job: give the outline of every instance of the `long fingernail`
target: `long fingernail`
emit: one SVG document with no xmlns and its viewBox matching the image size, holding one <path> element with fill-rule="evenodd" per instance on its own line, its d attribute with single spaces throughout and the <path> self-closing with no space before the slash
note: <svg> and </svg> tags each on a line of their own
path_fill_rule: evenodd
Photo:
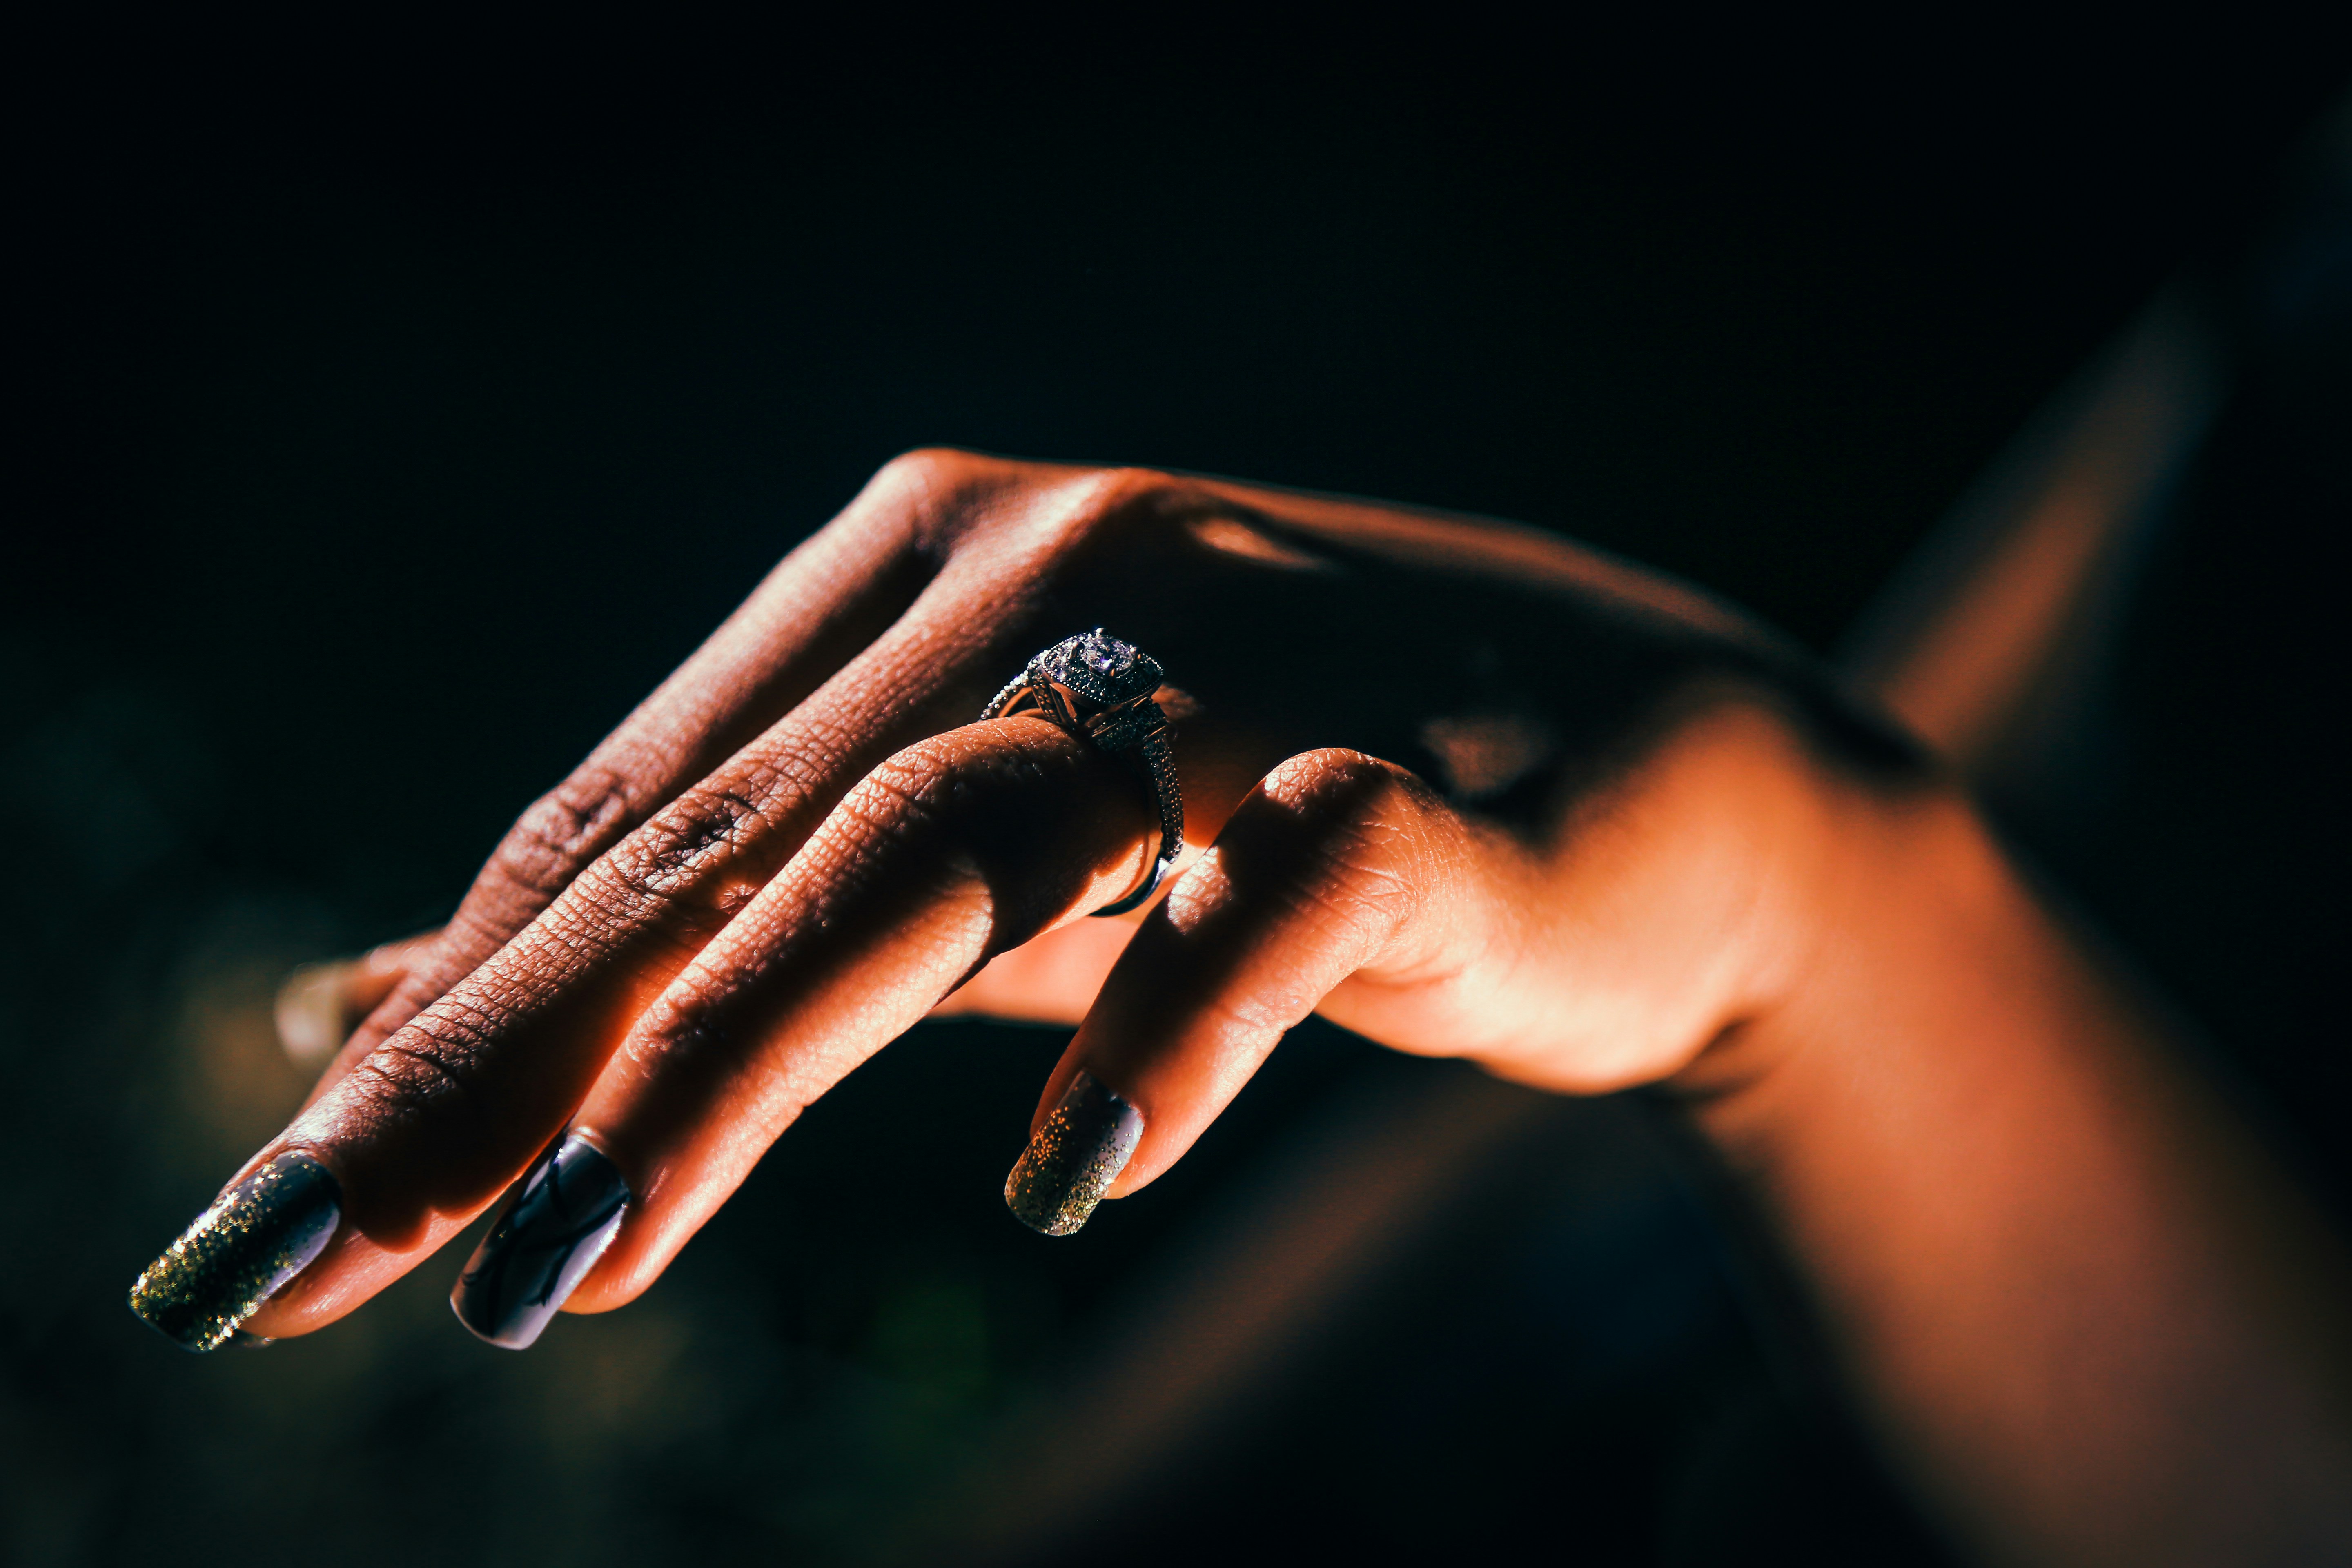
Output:
<svg viewBox="0 0 2352 1568">
<path fill-rule="evenodd" d="M 135 1282 L 130 1294 L 131 1310 L 153 1328 L 192 1351 L 208 1352 L 230 1341 L 242 1322 L 320 1254 L 334 1232 L 341 1215 L 339 1184 L 328 1169 L 309 1154 L 289 1152 L 257 1170 L 215 1201 Z"/>
<path fill-rule="evenodd" d="M 1143 1117 L 1132 1105 L 1082 1071 L 1072 1081 L 1058 1105 L 1034 1136 L 1008 1177 L 1004 1197 L 1013 1215 L 1029 1227 L 1050 1236 L 1069 1235 L 1083 1226 L 1129 1159 L 1143 1131 Z"/>
<path fill-rule="evenodd" d="M 616 1235 L 632 1195 L 617 1167 L 592 1143 L 575 1132 L 551 1148 L 526 1174 L 521 1191 L 474 1254 L 451 1295 L 452 1307 L 460 1321 L 473 1333 L 493 1345 L 520 1350 L 533 1343 Z"/>
</svg>

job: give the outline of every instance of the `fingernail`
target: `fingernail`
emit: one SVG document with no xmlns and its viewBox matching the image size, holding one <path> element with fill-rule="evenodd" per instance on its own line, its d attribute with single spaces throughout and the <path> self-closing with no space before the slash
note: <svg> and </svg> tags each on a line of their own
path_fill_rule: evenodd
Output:
<svg viewBox="0 0 2352 1568">
<path fill-rule="evenodd" d="M 1050 1236 L 1072 1235 L 1085 1223 L 1130 1158 L 1144 1128 L 1140 1111 L 1083 1071 L 1074 1079 L 1058 1105 L 1032 1139 L 1008 1177 L 1004 1197 L 1013 1215 L 1033 1229 Z"/>
<path fill-rule="evenodd" d="M 617 1167 L 590 1142 L 574 1132 L 550 1148 L 526 1174 L 521 1191 L 471 1258 L 450 1298 L 458 1320 L 479 1339 L 505 1348 L 522 1350 L 534 1342 L 616 1235 L 632 1195 Z"/>
<path fill-rule="evenodd" d="M 243 1321 L 319 1255 L 333 1234 L 341 1215 L 339 1184 L 324 1166 L 308 1154 L 289 1152 L 256 1171 L 215 1202 L 135 1282 L 129 1296 L 131 1310 L 150 1325 L 193 1352 L 209 1352 L 232 1340 Z"/>
</svg>

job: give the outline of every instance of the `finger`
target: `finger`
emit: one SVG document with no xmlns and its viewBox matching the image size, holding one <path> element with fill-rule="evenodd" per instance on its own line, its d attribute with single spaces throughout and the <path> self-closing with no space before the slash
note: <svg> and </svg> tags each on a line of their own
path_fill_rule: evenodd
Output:
<svg viewBox="0 0 2352 1568">
<path fill-rule="evenodd" d="M 841 514 L 788 555 L 732 615 L 562 782 L 523 813 L 496 847 L 434 949 L 421 955 L 362 1022 L 312 1091 L 314 1100 L 390 1035 L 479 966 L 541 913 L 588 865 L 782 717 L 901 615 L 923 587 L 930 568 L 916 545 L 929 511 L 944 503 L 956 478 L 924 453 L 885 467 Z"/>
<path fill-rule="evenodd" d="M 532 1177 L 460 1278 L 459 1316 L 494 1343 L 528 1344 L 608 1241 L 611 1248 L 572 1304 L 591 1310 L 619 1304 L 648 1285 L 803 1108 L 912 1024 L 991 957 L 1120 896 L 1146 874 L 1156 832 L 1149 792 L 1121 764 L 1035 717 L 968 726 L 892 756 L 846 796 L 792 862 L 683 971 L 638 1021 L 582 1108 L 563 1145 Z"/>
<path fill-rule="evenodd" d="M 295 970 L 279 987 L 273 1012 L 281 1047 L 297 1067 L 316 1068 L 336 1053 L 362 1020 L 383 1001 L 442 937 L 438 930 L 383 944 L 355 957 L 308 964 Z"/>
<path fill-rule="evenodd" d="M 1023 640 L 1034 600 L 1071 553 L 1102 538 L 1107 519 L 1150 514 L 1161 485 L 1150 475 L 1078 475 L 1057 486 L 1027 486 L 976 546 L 957 545 L 908 612 L 776 724 L 592 863 L 489 960 L 357 1060 L 247 1168 L 251 1182 L 299 1155 L 322 1173 L 295 1184 L 306 1205 L 327 1203 L 333 1217 L 321 1248 L 285 1270 L 282 1226 L 246 1212 L 243 1183 L 174 1246 L 174 1253 L 234 1243 L 235 1268 L 168 1271 L 144 1300 L 191 1291 L 236 1294 L 224 1320 L 271 1337 L 307 1331 L 351 1310 L 446 1241 L 520 1175 L 569 1118 L 635 1017 L 774 874 L 856 781 L 896 750 L 968 714 L 1018 661 L 1006 640 Z"/>
<path fill-rule="evenodd" d="M 635 1017 L 773 874 L 859 775 L 971 700 L 954 678 L 980 657 L 930 627 L 971 622 L 933 609 L 912 614 L 776 726 L 581 873 L 516 940 L 357 1060 L 298 1117 L 268 1153 L 299 1147 L 327 1166 L 339 1186 L 341 1222 L 323 1252 L 257 1316 L 251 1330 L 278 1337 L 339 1317 L 425 1256 L 500 1194 L 569 1118 Z M 954 695 L 940 702 L 941 671 Z"/>
<path fill-rule="evenodd" d="M 422 1259 L 504 1190 L 567 1121 L 635 1017 L 788 859 L 852 784 L 898 748 L 966 717 L 1019 661 L 1002 643 L 1020 637 L 1022 598 L 1051 576 L 1055 558 L 1097 536 L 1104 519 L 1154 493 L 1149 476 L 1088 477 L 1028 494 L 1019 517 L 982 547 L 954 552 L 904 616 L 776 724 L 589 866 L 503 949 L 359 1059 L 247 1167 L 302 1151 L 331 1177 L 337 1219 L 327 1243 L 298 1273 L 246 1295 L 251 1331 L 275 1336 L 307 1331 L 346 1312 Z M 261 1249 L 272 1230 L 239 1220 L 240 1247 Z M 183 1239 L 189 1246 L 229 1219 L 212 1215 Z M 189 1279 L 173 1289 L 215 1288 Z"/>
<path fill-rule="evenodd" d="M 1101 1198 L 1130 1194 L 1175 1163 L 1255 1071 L 1281 1037 L 1344 984 L 1431 995 L 1433 1010 L 1466 992 L 1495 993 L 1516 944 L 1508 902 L 1492 896 L 1497 878 L 1515 876 L 1514 857 L 1471 828 L 1407 771 L 1350 751 L 1325 751 L 1298 755 L 1265 777 L 1136 934 L 1113 970 L 1043 1096 L 1030 1142 L 1007 1184 L 1007 1202 L 1023 1222 L 1054 1236 L 1077 1230 Z"/>
</svg>

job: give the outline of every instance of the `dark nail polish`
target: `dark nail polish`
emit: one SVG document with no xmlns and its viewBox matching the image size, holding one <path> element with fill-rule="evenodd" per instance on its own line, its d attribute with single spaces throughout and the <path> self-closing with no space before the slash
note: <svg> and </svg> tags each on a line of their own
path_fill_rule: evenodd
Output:
<svg viewBox="0 0 2352 1568">
<path fill-rule="evenodd" d="M 340 1220 L 340 1187 L 331 1173 L 309 1154 L 288 1152 L 250 1174 L 214 1203 L 134 1283 L 130 1295 L 131 1310 L 153 1328 L 192 1351 L 208 1352 L 230 1341 L 245 1320 L 320 1254 Z"/>
<path fill-rule="evenodd" d="M 1005 1199 L 1013 1215 L 1033 1229 L 1053 1237 L 1072 1234 L 1083 1226 L 1132 1154 L 1143 1130 L 1142 1114 L 1117 1094 L 1082 1072 L 1074 1079 L 1058 1105 L 1033 1138 L 1007 1179 Z"/>
<path fill-rule="evenodd" d="M 617 1233 L 633 1195 L 616 1167 L 585 1138 L 571 1133 L 552 1146 L 526 1174 L 520 1193 L 473 1255 L 450 1298 L 458 1320 L 475 1335 L 495 1345 L 520 1350 L 533 1343 Z"/>
</svg>

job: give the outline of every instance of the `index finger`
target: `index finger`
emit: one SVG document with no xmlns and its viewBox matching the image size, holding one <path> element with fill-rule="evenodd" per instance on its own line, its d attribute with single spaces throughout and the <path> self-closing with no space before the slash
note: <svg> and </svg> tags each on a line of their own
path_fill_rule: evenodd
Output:
<svg viewBox="0 0 2352 1568">
<path fill-rule="evenodd" d="M 928 511 L 950 500 L 939 493 L 936 468 L 912 457 L 884 467 L 841 514 L 786 556 L 716 631 L 563 780 L 527 808 L 501 839 L 437 940 L 408 956 L 407 969 L 343 1043 L 310 1093 L 313 1102 L 386 1038 L 466 978 L 532 921 L 595 859 L 781 718 L 901 615 L 919 594 L 933 566 L 919 547 Z"/>
<path fill-rule="evenodd" d="M 997 682 L 1035 584 L 1110 510 L 1135 498 L 1135 483 L 1094 476 L 1032 496 L 1034 526 L 1000 536 L 1001 546 L 954 553 L 903 616 L 767 731 L 596 859 L 484 964 L 357 1060 L 247 1168 L 250 1173 L 142 1279 L 133 1307 L 173 1336 L 215 1343 L 264 1300 L 262 1332 L 304 1331 L 346 1312 L 420 1260 L 478 1213 L 526 1167 L 577 1105 L 634 1018 L 787 860 L 851 784 L 899 746 L 962 721 Z M 182 1306 L 198 1300 L 225 1308 L 187 1322 Z"/>
</svg>

